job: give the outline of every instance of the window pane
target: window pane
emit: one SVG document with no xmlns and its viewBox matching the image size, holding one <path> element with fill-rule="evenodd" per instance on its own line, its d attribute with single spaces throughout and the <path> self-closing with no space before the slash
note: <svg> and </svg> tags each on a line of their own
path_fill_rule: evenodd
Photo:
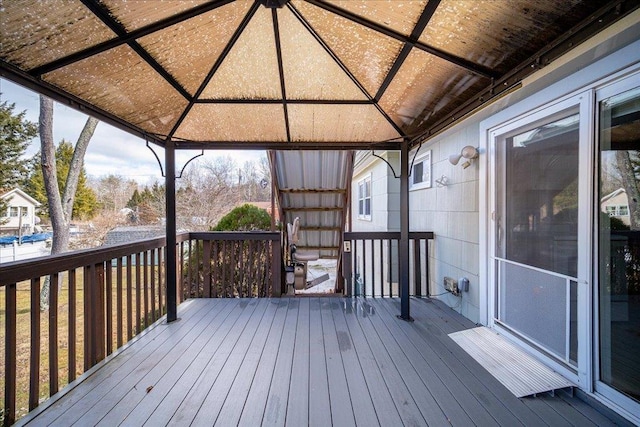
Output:
<svg viewBox="0 0 640 427">
<path fill-rule="evenodd" d="M 504 167 L 501 193 L 506 195 L 502 207 L 504 218 L 504 247 L 498 250 L 506 259 L 574 277 L 577 273 L 578 192 L 579 114 L 574 114 L 504 139 L 498 150 Z"/>
<path fill-rule="evenodd" d="M 418 162 L 420 163 L 414 164 L 412 176 L 413 180 L 412 182 L 415 184 L 420 183 L 423 181 L 423 171 L 424 163 L 422 162 Z"/>
<path fill-rule="evenodd" d="M 371 200 L 372 199 L 369 198 L 365 199 L 365 215 L 369 216 L 370 214 L 371 216 Z"/>
</svg>

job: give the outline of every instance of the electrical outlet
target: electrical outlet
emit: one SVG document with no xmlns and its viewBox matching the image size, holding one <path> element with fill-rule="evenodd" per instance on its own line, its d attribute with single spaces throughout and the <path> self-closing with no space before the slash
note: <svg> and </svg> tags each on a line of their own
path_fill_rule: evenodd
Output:
<svg viewBox="0 0 640 427">
<path fill-rule="evenodd" d="M 446 291 L 450 292 L 455 295 L 458 295 L 459 292 L 458 287 L 458 281 L 452 278 L 448 277 L 444 277 L 444 287 Z"/>
</svg>

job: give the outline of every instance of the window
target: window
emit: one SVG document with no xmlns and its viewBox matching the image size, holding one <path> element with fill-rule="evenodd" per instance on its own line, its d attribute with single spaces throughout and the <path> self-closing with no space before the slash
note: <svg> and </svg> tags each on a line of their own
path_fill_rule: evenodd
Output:
<svg viewBox="0 0 640 427">
<path fill-rule="evenodd" d="M 411 189 L 430 188 L 431 186 L 431 150 L 429 150 L 424 153 L 416 157 L 413 161 L 413 166 L 411 172 L 410 181 Z"/>
<path fill-rule="evenodd" d="M 9 208 L 9 216 L 12 217 L 18 217 L 19 215 L 19 208 L 15 206 L 13 206 Z"/>
<path fill-rule="evenodd" d="M 622 205 L 620 206 L 618 206 L 618 216 L 624 216 L 629 215 L 628 205 Z"/>
<path fill-rule="evenodd" d="M 370 176 L 358 182 L 358 218 L 362 219 L 371 220 L 371 178 Z"/>
</svg>

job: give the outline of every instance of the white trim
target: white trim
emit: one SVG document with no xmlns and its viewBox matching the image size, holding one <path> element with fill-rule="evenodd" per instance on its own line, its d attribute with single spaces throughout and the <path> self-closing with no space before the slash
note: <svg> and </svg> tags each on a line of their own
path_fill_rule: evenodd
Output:
<svg viewBox="0 0 640 427">
<path fill-rule="evenodd" d="M 427 150 L 422 153 L 418 155 L 416 155 L 413 161 L 413 166 L 410 177 L 410 191 L 428 188 L 432 188 L 432 150 Z M 423 165 L 422 181 L 418 183 L 413 183 L 414 177 L 415 179 L 414 173 L 416 165 L 420 164 L 421 162 Z"/>
</svg>

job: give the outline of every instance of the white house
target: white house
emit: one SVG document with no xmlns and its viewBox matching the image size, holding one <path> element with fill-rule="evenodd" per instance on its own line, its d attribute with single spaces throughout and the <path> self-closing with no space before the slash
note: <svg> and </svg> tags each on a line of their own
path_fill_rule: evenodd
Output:
<svg viewBox="0 0 640 427">
<path fill-rule="evenodd" d="M 33 233 L 37 221 L 36 210 L 41 204 L 19 188 L 15 188 L 0 195 L 0 199 L 6 201 L 8 206 L 6 211 L 0 213 L 0 234 L 29 235 Z"/>
<path fill-rule="evenodd" d="M 411 231 L 433 231 L 436 235 L 430 255 L 430 292 L 473 321 L 485 325 L 506 336 L 578 385 L 580 392 L 598 400 L 640 424 L 640 282 L 630 273 L 640 262 L 640 230 L 614 231 L 600 218 L 601 202 L 611 194 L 601 194 L 603 188 L 611 188 L 611 170 L 620 176 L 640 150 L 640 11 L 636 11 L 523 81 L 520 87 L 489 105 L 475 111 L 458 124 L 425 140 L 419 150 L 409 154 L 413 164 L 409 201 Z M 389 164 L 370 154 L 360 154 L 353 171 L 352 231 L 397 230 L 398 183 Z M 444 291 L 444 277 L 469 278 L 469 291 L 455 296 Z M 376 152 L 398 171 L 395 153 Z M 465 158 L 458 164 L 450 160 L 463 152 Z"/>
<path fill-rule="evenodd" d="M 601 198 L 601 212 L 605 213 L 611 217 L 619 218 L 625 225 L 630 225 L 630 218 L 628 198 L 625 188 L 620 188 Z"/>
</svg>

